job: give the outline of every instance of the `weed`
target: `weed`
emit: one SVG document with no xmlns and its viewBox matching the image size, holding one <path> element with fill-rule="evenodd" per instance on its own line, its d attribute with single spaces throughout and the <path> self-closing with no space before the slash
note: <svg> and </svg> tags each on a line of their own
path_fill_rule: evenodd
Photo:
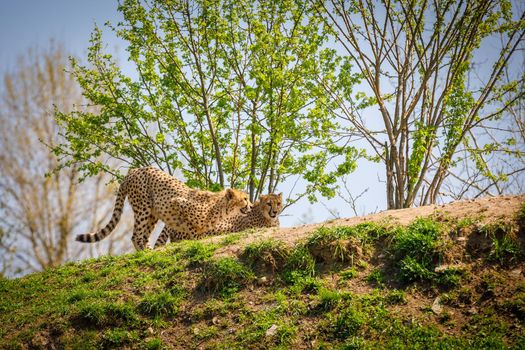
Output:
<svg viewBox="0 0 525 350">
<path fill-rule="evenodd" d="M 111 348 L 119 349 L 123 348 L 125 344 L 130 344 L 138 342 L 139 338 L 136 331 L 129 331 L 125 329 L 115 328 L 117 329 L 109 329 L 104 332 L 102 336 L 102 340 L 101 344 L 102 348 L 107 349 L 113 349 Z"/>
<path fill-rule="evenodd" d="M 403 281 L 410 282 L 424 280 L 432 280 L 436 275 L 434 271 L 435 261 L 440 258 L 439 243 L 440 226 L 432 220 L 427 218 L 418 218 L 410 225 L 405 229 L 398 229 L 395 237 L 395 241 L 393 249 L 394 255 L 398 261 L 398 265 L 400 269 L 400 276 Z"/>
<path fill-rule="evenodd" d="M 254 276 L 252 271 L 235 259 L 229 258 L 210 259 L 204 266 L 203 273 L 200 285 L 202 289 L 213 293 L 218 292 L 224 296 L 228 296 L 236 292 L 253 280 Z"/>
<path fill-rule="evenodd" d="M 357 278 L 358 272 L 355 267 L 351 267 L 351 268 L 344 270 L 340 272 L 340 276 L 342 280 L 349 280 L 355 278 L 356 276 Z"/>
<path fill-rule="evenodd" d="M 388 292 L 384 298 L 386 303 L 389 305 L 404 304 L 406 304 L 407 300 L 406 299 L 406 292 L 400 290 L 394 289 L 389 292 Z"/>
<path fill-rule="evenodd" d="M 331 325 L 330 332 L 333 337 L 340 339 L 346 339 L 352 336 L 356 336 L 361 327 L 365 324 L 366 320 L 366 315 L 362 312 L 352 305 L 350 305 L 339 312 L 331 321 Z"/>
<path fill-rule="evenodd" d="M 138 306 L 139 311 L 143 314 L 156 317 L 161 316 L 175 316 L 179 311 L 179 306 L 181 299 L 180 297 L 172 295 L 171 293 L 164 291 L 163 292 L 157 293 L 150 292 L 145 295 L 140 302 Z"/>
<path fill-rule="evenodd" d="M 336 307 L 340 300 L 342 299 L 343 295 L 340 293 L 336 291 L 330 289 L 324 288 L 319 288 L 318 292 L 320 309 L 321 308 L 325 310 L 330 310 Z"/>
<path fill-rule="evenodd" d="M 372 283 L 378 286 L 379 287 L 384 287 L 385 282 L 385 278 L 382 273 L 380 269 L 375 269 L 371 271 L 371 273 L 366 277 L 367 282 Z"/>
<path fill-rule="evenodd" d="M 492 246 L 488 258 L 489 261 L 493 261 L 503 265 L 507 263 L 511 263 L 516 261 L 522 254 L 519 244 L 510 237 L 508 236 L 504 236 L 499 239 L 495 237 L 492 238 Z"/>
<path fill-rule="evenodd" d="M 159 338 L 153 338 L 145 341 L 144 346 L 145 349 L 150 350 L 159 350 L 164 348 L 164 345 L 161 339 Z"/>
<path fill-rule="evenodd" d="M 453 268 L 448 268 L 438 273 L 435 279 L 437 283 L 445 287 L 455 287 L 459 285 L 463 276 L 464 276 L 465 272 L 464 270 Z"/>
<path fill-rule="evenodd" d="M 315 260 L 306 247 L 301 245 L 297 247 L 292 251 L 287 260 L 284 267 L 283 276 L 284 280 L 288 283 L 294 283 L 300 277 L 311 277 L 315 275 Z"/>
</svg>

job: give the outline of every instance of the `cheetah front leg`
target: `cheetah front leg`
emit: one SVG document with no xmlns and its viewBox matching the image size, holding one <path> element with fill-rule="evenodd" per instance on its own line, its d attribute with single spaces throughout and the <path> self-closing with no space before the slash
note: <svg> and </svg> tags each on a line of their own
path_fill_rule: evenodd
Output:
<svg viewBox="0 0 525 350">
<path fill-rule="evenodd" d="M 148 240 L 158 219 L 147 211 L 145 211 L 135 215 L 135 220 L 133 232 L 132 237 L 132 242 L 136 250 L 144 250 L 147 246 Z"/>
</svg>

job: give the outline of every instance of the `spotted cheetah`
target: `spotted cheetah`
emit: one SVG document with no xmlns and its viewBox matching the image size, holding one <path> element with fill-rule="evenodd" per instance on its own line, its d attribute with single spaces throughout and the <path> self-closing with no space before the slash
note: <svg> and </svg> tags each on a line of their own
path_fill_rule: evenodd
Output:
<svg viewBox="0 0 525 350">
<path fill-rule="evenodd" d="M 159 220 L 183 233 L 188 237 L 201 235 L 205 232 L 212 230 L 217 223 L 231 216 L 245 216 L 251 211 L 251 204 L 246 193 L 233 189 L 227 189 L 217 193 L 189 188 L 184 183 L 160 170 L 153 167 L 144 167 L 130 171 L 120 186 L 111 220 L 105 227 L 95 233 L 81 234 L 76 237 L 77 241 L 90 243 L 100 241 L 111 233 L 120 219 L 126 195 L 133 209 L 135 222 L 131 240 L 138 251 L 147 247 L 147 243 L 156 223 Z"/>
<path fill-rule="evenodd" d="M 213 229 L 204 233 L 198 237 L 194 236 L 190 237 L 184 232 L 179 231 L 166 225 L 155 243 L 155 248 L 164 245 L 169 238 L 171 242 L 192 238 L 200 238 L 206 236 L 215 235 L 224 233 L 239 232 L 250 228 L 273 227 L 277 227 L 280 225 L 278 216 L 282 210 L 282 193 L 274 194 L 262 195 L 259 201 L 255 202 L 250 212 L 246 215 L 241 215 L 231 216 L 217 223 Z"/>
</svg>

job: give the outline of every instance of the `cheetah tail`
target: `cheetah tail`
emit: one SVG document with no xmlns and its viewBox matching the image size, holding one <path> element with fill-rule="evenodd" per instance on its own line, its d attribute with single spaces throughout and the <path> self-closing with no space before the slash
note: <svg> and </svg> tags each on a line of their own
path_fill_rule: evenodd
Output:
<svg viewBox="0 0 525 350">
<path fill-rule="evenodd" d="M 76 241 L 87 243 L 97 242 L 103 239 L 110 234 L 118 223 L 121 217 L 126 196 L 127 196 L 126 181 L 124 181 L 119 188 L 116 200 L 115 205 L 111 219 L 105 227 L 94 233 L 80 234 L 76 236 Z"/>
</svg>

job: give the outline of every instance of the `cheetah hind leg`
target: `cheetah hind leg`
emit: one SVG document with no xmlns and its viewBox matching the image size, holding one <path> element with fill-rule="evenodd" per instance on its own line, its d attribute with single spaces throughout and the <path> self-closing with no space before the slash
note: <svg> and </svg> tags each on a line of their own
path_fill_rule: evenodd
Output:
<svg viewBox="0 0 525 350">
<path fill-rule="evenodd" d="M 143 250 L 147 248 L 148 240 L 151 234 L 158 219 L 149 213 L 145 212 L 135 216 L 135 222 L 132 237 L 132 242 L 136 250 Z"/>
<path fill-rule="evenodd" d="M 154 246 L 154 248 L 157 248 L 165 245 L 170 237 L 171 237 L 171 233 L 172 229 L 165 225 L 163 229 L 158 237 L 156 242 Z"/>
</svg>

